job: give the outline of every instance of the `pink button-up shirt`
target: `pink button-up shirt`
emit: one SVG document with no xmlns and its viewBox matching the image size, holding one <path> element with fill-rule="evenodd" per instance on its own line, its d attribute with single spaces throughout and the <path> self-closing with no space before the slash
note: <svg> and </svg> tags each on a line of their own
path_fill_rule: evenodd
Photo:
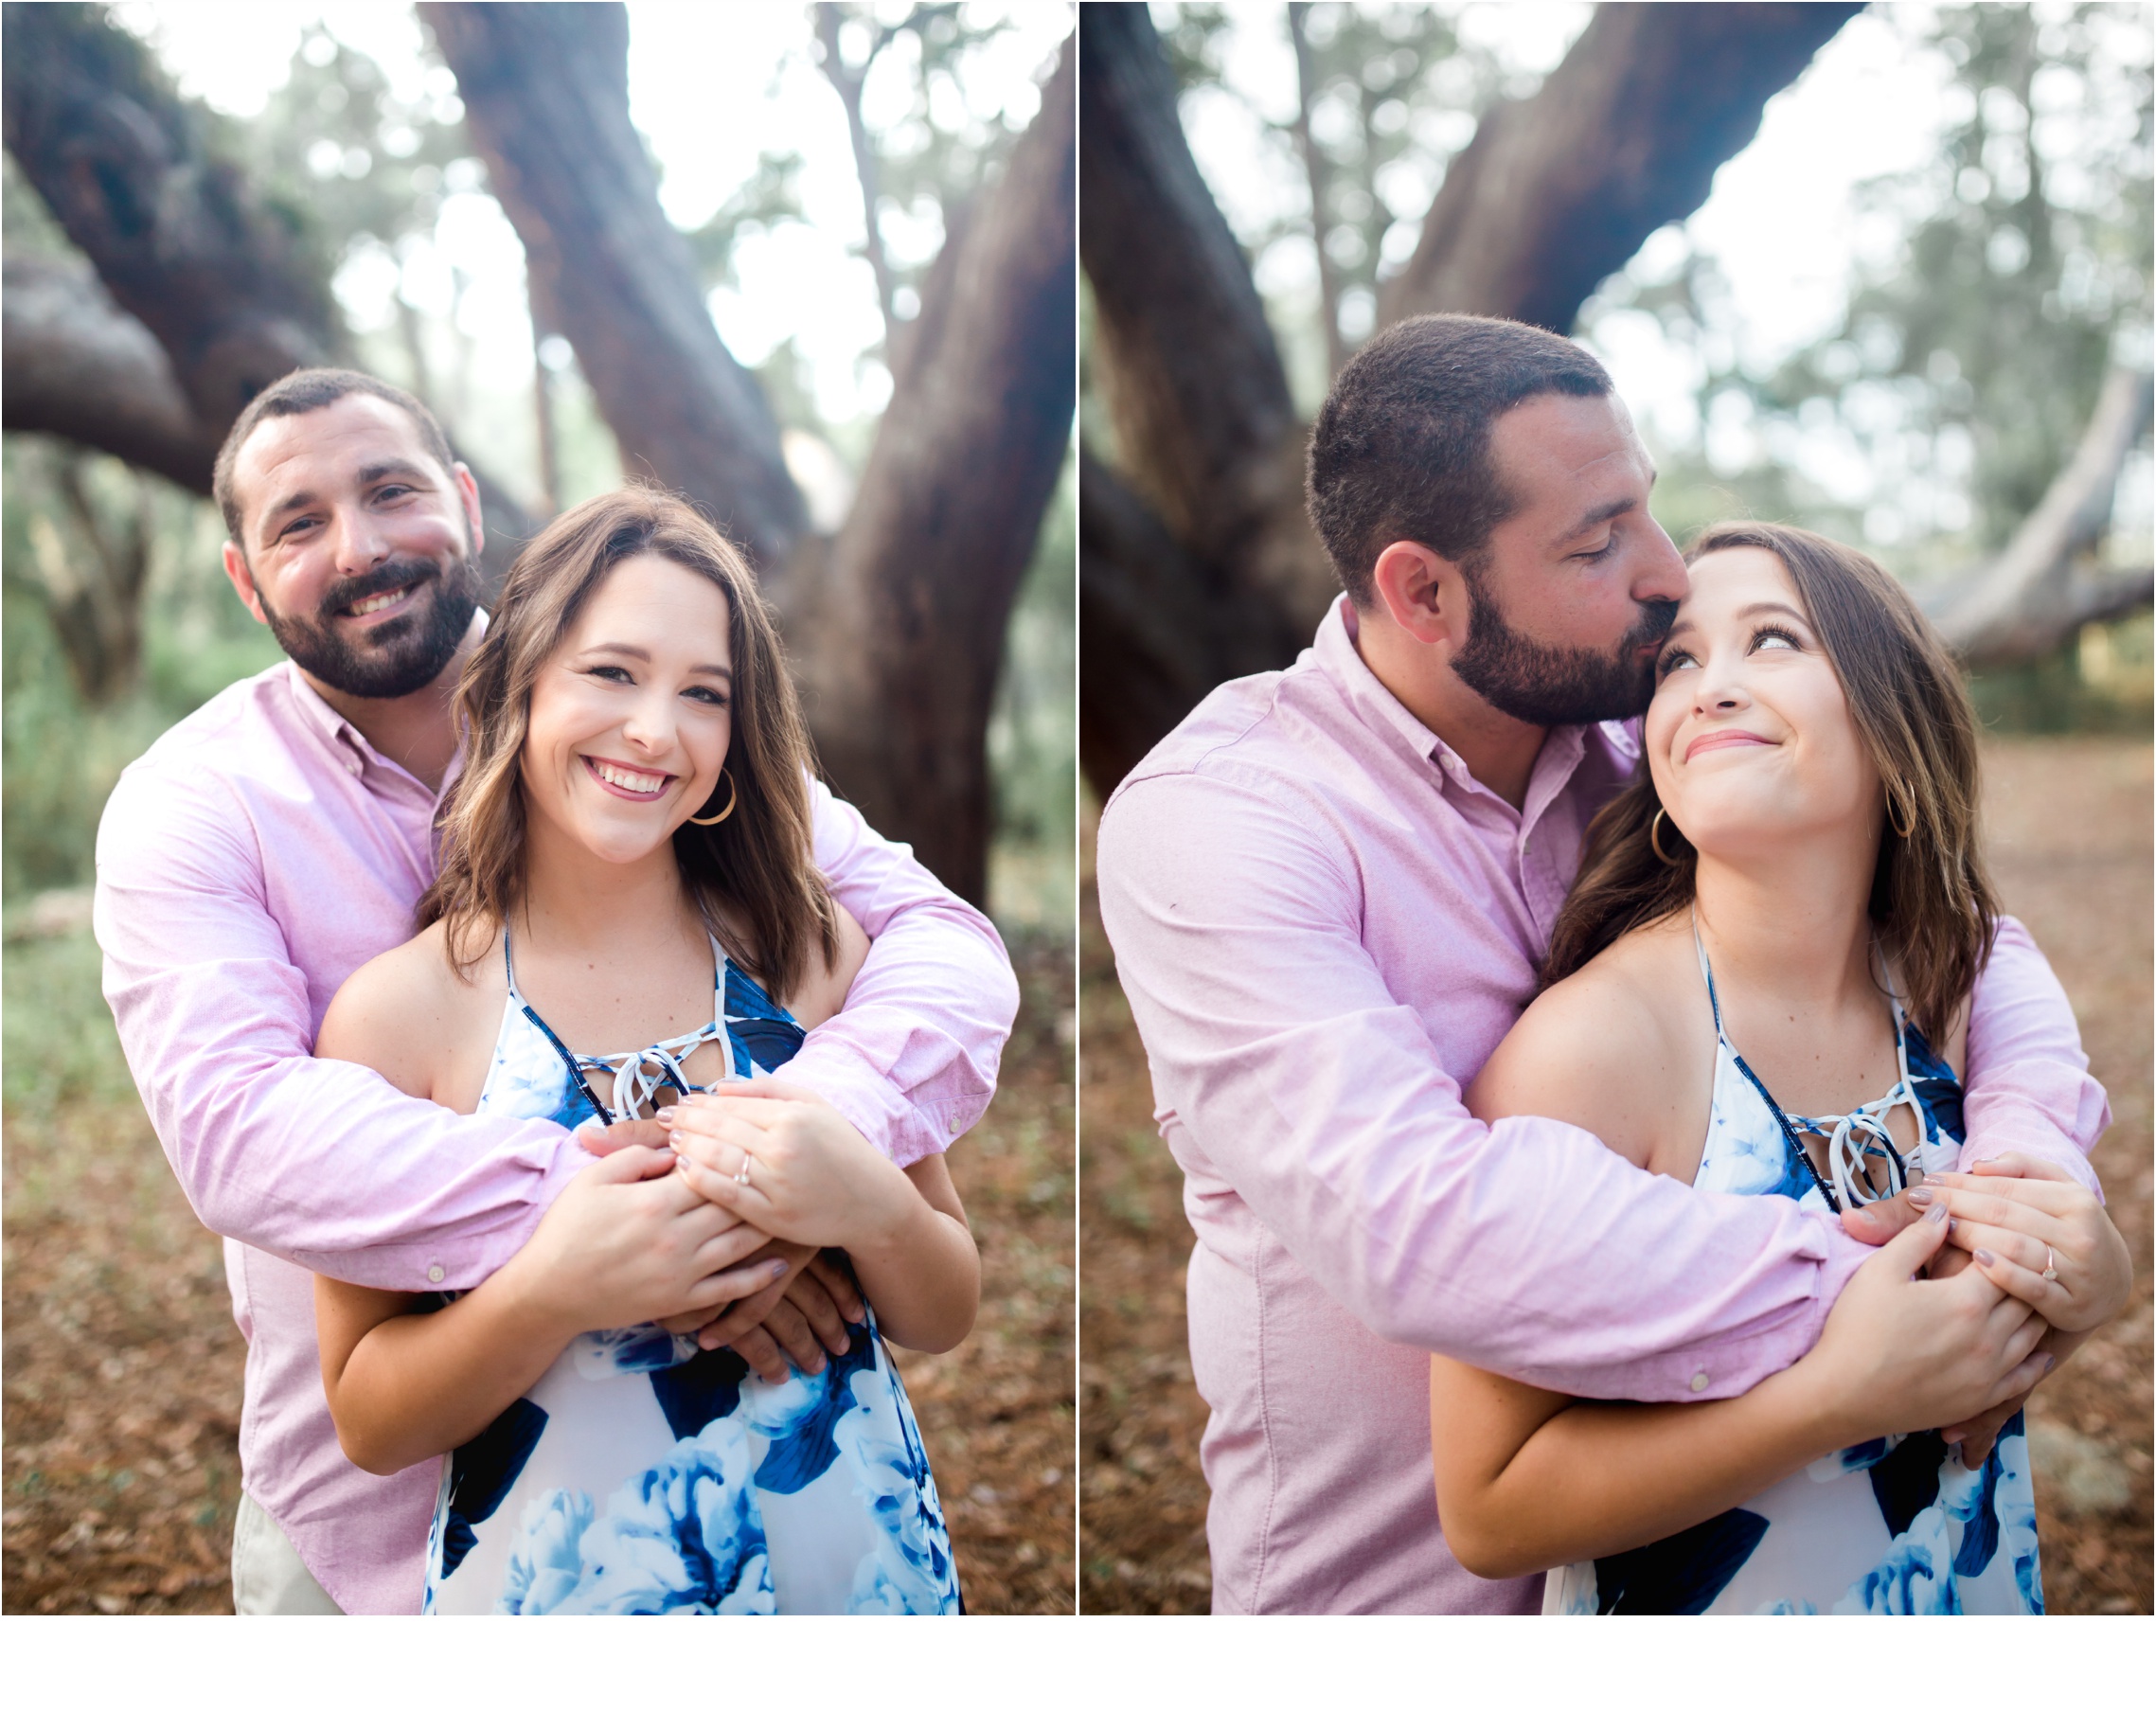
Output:
<svg viewBox="0 0 2156 1712">
<path fill-rule="evenodd" d="M 1385 691 L 1359 656 L 1345 599 L 1293 668 L 1219 687 L 1118 787 L 1101 817 L 1097 865 L 1101 913 L 1150 1063 L 1162 1132 L 1186 1174 L 1185 1206 L 1197 1237 L 1187 1282 L 1192 1368 L 1212 1413 L 1203 1442 L 1216 1610 L 1234 1612 L 1534 1612 L 1542 1578 L 1485 1581 L 1461 1569 L 1443 1543 L 1432 1487 L 1427 1350 L 1577 1395 L 1663 1400 L 1737 1395 L 1806 1351 L 1843 1283 L 1869 1251 L 1785 1199 L 1720 1197 L 1641 1171 L 1578 1129 L 1540 1117 L 1478 1124 L 1459 1095 L 1521 1012 L 1579 857 L 1587 822 L 1632 771 L 1637 747 L 1620 726 L 1552 730 L 1518 811 L 1473 779 L 1456 755 Z M 2084 1154 L 2109 1119 L 2063 994 L 2023 930 L 2008 921 L 1975 998 L 1967 1105 L 1972 1159 L 2014 1146 L 2066 1160 L 2094 1187 Z"/>
<path fill-rule="evenodd" d="M 311 1272 L 401 1292 L 474 1287 L 522 1246 L 559 1189 L 591 1157 L 558 1126 L 497 1115 L 461 1115 L 401 1094 L 368 1068 L 310 1057 L 325 1008 L 354 969 L 410 936 L 413 907 L 434 874 L 436 793 L 380 754 L 286 663 L 230 687 L 167 733 L 121 776 L 99 825 L 95 923 L 119 1036 L 151 1120 L 197 1215 L 225 1239 L 227 1274 L 249 1356 L 240 1444 L 245 1489 L 276 1520 L 330 1596 L 350 1613 L 418 1612 L 439 1459 L 383 1479 L 357 1470 L 340 1453 L 319 1374 Z M 1006 952 L 989 923 L 819 785 L 814 792 L 814 859 L 874 942 L 842 1014 L 811 1032 L 786 1077 L 820 1093 L 902 1166 L 942 1149 L 986 1110 L 1019 995 Z"/>
</svg>

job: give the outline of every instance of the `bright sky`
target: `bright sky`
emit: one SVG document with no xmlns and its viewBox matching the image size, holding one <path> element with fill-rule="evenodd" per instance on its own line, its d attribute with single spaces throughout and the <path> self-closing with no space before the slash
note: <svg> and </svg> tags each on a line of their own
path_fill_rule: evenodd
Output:
<svg viewBox="0 0 2156 1712">
<path fill-rule="evenodd" d="M 662 203 L 677 224 L 700 225 L 753 173 L 759 150 L 802 155 L 801 193 L 811 227 L 790 226 L 745 241 L 735 251 L 741 289 L 714 292 L 710 308 L 730 351 L 744 364 L 757 366 L 791 333 L 808 360 L 820 414 L 835 422 L 879 412 L 889 396 L 889 375 L 864 353 L 882 335 L 871 272 L 853 251 L 863 240 L 863 209 L 842 104 L 807 52 L 813 36 L 806 5 L 710 5 L 707 0 L 632 0 L 630 62 L 632 113 L 663 167 Z M 130 27 L 151 39 L 185 92 L 240 117 L 257 114 L 285 79 L 305 27 L 314 22 L 382 65 L 397 94 L 414 98 L 428 89 L 420 27 L 409 7 L 372 0 L 135 0 L 117 9 Z M 422 309 L 447 305 L 452 266 L 471 276 L 460 323 L 478 342 L 481 383 L 508 392 L 527 387 L 531 358 L 521 245 L 500 208 L 483 193 L 450 196 L 436 236 L 436 257 L 406 267 L 402 289 Z M 982 24 L 1006 17 L 1015 25 L 973 66 L 968 104 L 1025 123 L 1038 108 L 1037 82 L 1072 24 L 1064 0 L 1003 0 L 966 8 Z M 388 324 L 398 273 L 386 260 L 347 270 L 337 285 L 349 317 L 362 330 Z M 871 128 L 903 111 L 910 66 L 897 48 L 880 58 L 864 98 Z M 913 259 L 934 255 L 942 234 L 932 224 L 886 219 L 886 239 Z"/>
<path fill-rule="evenodd" d="M 1808 342 L 1837 318 L 1851 260 L 1866 236 L 1856 221 L 1851 195 L 1859 180 L 1917 165 L 1931 155 L 1941 113 L 1942 65 L 1914 60 L 1893 24 L 1861 13 L 1838 33 L 1796 84 L 1769 102 L 1757 139 L 1719 170 L 1708 201 L 1685 224 L 1695 245 L 1718 259 L 1732 286 L 1749 358 L 1765 363 Z M 1245 100 L 1203 91 L 1186 99 L 1185 116 L 1194 152 L 1232 224 L 1250 235 L 1275 221 L 1307 219 L 1308 183 L 1250 112 L 1285 120 L 1295 109 L 1295 71 L 1281 8 L 1253 6 L 1240 15 L 1226 56 L 1226 79 Z M 1593 12 L 1585 4 L 1518 5 L 1487 3 L 1459 8 L 1461 34 L 1490 48 L 1522 83 L 1545 74 L 1560 61 Z M 1604 352 L 1633 407 L 1679 433 L 1688 431 L 1693 374 L 1644 314 L 1606 337 Z M 1262 289 L 1315 292 L 1315 260 L 1304 246 L 1283 243 L 1271 258 Z M 1667 233 L 1634 264 L 1650 275 L 1683 254 Z"/>
</svg>

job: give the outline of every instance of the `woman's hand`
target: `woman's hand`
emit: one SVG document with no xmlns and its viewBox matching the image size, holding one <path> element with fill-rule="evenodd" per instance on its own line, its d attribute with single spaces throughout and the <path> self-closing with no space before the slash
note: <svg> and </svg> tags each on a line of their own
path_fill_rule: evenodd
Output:
<svg viewBox="0 0 2156 1712">
<path fill-rule="evenodd" d="M 754 1293 L 786 1272 L 782 1259 L 741 1263 L 766 1246 L 767 1235 L 698 1194 L 673 1171 L 674 1155 L 659 1150 L 633 1146 L 612 1152 L 579 1172 L 548 1209 L 526 1245 L 505 1267 L 526 1313 L 561 1334 L 642 1324 L 696 1309 L 709 1309 Z"/>
<path fill-rule="evenodd" d="M 2131 1291 L 2132 1264 L 2128 1246 L 2094 1195 L 2075 1182 L 2061 1167 L 2047 1161 L 2011 1153 L 1978 1162 L 1972 1173 L 1932 1173 L 1912 1196 L 1929 1192 L 1943 1203 L 1952 1221 L 1951 1242 L 1972 1255 L 1977 1267 L 2001 1290 L 2023 1302 L 2062 1332 L 2087 1332 L 2121 1311 Z"/>
<path fill-rule="evenodd" d="M 686 1098 L 659 1115 L 670 1133 L 682 1180 L 719 1206 L 774 1237 L 820 1246 L 864 1251 L 883 1244 L 917 1210 L 918 1197 L 901 1170 L 857 1132 L 834 1108 L 805 1089 L 761 1079 Z"/>
<path fill-rule="evenodd" d="M 1813 1404 L 1832 1425 L 1834 1442 L 1851 1444 L 1893 1433 L 1916 1432 L 1968 1420 L 2029 1389 L 2053 1362 L 2035 1348 L 2050 1328 L 2027 1304 L 2006 1294 L 1976 1267 L 1941 1281 L 1915 1275 L 1946 1240 L 1947 1208 L 1936 1203 L 1925 1217 L 1900 1233 L 1855 1274 L 1832 1310 L 1816 1348 L 1791 1370 L 1813 1386 Z"/>
</svg>

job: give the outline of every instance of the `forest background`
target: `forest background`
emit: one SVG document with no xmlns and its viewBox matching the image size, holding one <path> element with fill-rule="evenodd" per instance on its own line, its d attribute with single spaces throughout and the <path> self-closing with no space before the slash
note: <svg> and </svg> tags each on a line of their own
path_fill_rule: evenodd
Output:
<svg viewBox="0 0 2156 1712">
<path fill-rule="evenodd" d="M 984 749 L 989 811 L 978 849 L 931 813 L 923 856 L 990 910 L 1019 964 L 1025 1003 L 991 1114 L 952 1154 L 989 1267 L 982 1324 L 958 1352 L 906 1364 L 974 1610 L 1069 1610 L 1071 1593 L 1075 482 L 1071 466 L 1068 75 L 1054 80 L 1073 8 L 1029 4 L 627 9 L 628 106 L 666 223 L 686 239 L 691 313 L 706 312 L 723 350 L 690 348 L 677 366 L 753 381 L 734 405 L 754 431 L 762 408 L 783 464 L 746 498 L 657 469 L 707 502 L 793 516 L 762 563 L 781 597 L 804 586 L 799 551 L 835 578 L 878 550 L 849 521 L 894 487 L 934 488 L 917 456 L 942 426 L 908 355 L 936 344 L 961 234 L 972 235 L 971 276 L 1060 265 L 1061 287 L 1033 287 L 1048 328 L 1046 401 L 1004 437 L 1040 440 L 1002 540 L 952 567 L 940 595 L 994 629 L 953 644 L 945 677 L 963 684 L 984 650 L 993 696 L 970 739 Z M 117 772 L 177 718 L 280 654 L 233 597 L 218 563 L 223 525 L 201 492 L 67 437 L 9 431 L 1 449 L 5 731 L 6 1491 L 4 1606 L 10 1611 L 226 1611 L 241 1357 L 216 1242 L 193 1221 L 141 1112 L 100 996 L 87 912 L 94 829 Z M 88 31 L 116 27 L 159 114 L 238 177 L 301 276 L 326 284 L 346 357 L 426 399 L 495 498 L 531 521 L 613 487 L 648 459 L 625 455 L 595 367 L 606 328 L 535 288 L 518 219 L 504 207 L 433 20 L 403 5 L 136 5 L 70 9 Z M 43 395 L 21 377 L 81 307 L 112 318 L 112 305 L 13 152 L 28 102 L 12 77 L 4 199 L 10 430 Z M 584 54 L 603 66 L 612 7 L 441 9 L 497 25 L 600 31 Z M 1043 254 L 997 187 L 1019 169 L 1053 222 L 1059 169 L 1064 213 Z M 1020 146 L 1060 99 L 1061 150 Z M 819 639 L 803 618 L 789 636 L 797 657 Z M 870 805 L 873 825 L 923 840 Z M 856 777 L 871 763 L 840 741 Z M 995 518 L 1001 496 L 963 508 Z"/>
<path fill-rule="evenodd" d="M 2115 1119 L 2095 1158 L 2140 1269 L 2133 1304 L 2031 1407 L 2053 1610 L 2150 1610 L 2150 516 L 2151 11 L 2145 5 L 1834 7 L 1166 5 L 1085 11 L 1081 81 L 1081 740 L 1086 864 L 1098 804 L 1126 768 L 1214 681 L 1289 663 L 1334 587 L 1300 517 L 1298 445 L 1333 373 L 1374 327 L 1421 308 L 1523 313 L 1572 332 L 1603 358 L 1659 463 L 1653 512 L 1679 541 L 1711 519 L 1758 515 L 1805 525 L 1871 550 L 1969 645 L 1987 739 L 1986 838 L 2009 909 L 2025 918 L 2066 984 Z M 1210 1595 L 1197 1445 L 1207 1413 L 1189 1378 L 1182 1291 L 1191 1235 L 1089 881 L 1081 887 L 1081 1609 L 1203 1612 Z M 1749 116 L 1716 148 L 1685 124 L 1749 84 Z M 1599 266 L 1581 263 L 1620 222 L 1662 203 Z M 1231 615 L 1209 628 L 1157 623 L 1159 611 Z M 1969 597 L 2019 579 L 1984 624 Z M 1688 49 L 1648 39 L 1694 27 Z"/>
</svg>

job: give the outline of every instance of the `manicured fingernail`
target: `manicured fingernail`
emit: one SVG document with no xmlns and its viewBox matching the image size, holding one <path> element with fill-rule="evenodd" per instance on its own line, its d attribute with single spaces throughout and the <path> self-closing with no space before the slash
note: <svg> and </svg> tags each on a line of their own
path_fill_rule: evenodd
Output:
<svg viewBox="0 0 2156 1712">
<path fill-rule="evenodd" d="M 1930 1206 L 1934 1202 L 1934 1196 L 1928 1187 L 1914 1187 L 1907 1191 L 1907 1199 L 1911 1204 L 1920 1206 Z"/>
<path fill-rule="evenodd" d="M 788 1270 L 787 1263 L 783 1260 L 775 1259 L 768 1263 L 767 1268 L 770 1275 L 775 1279 L 784 1275 Z"/>
<path fill-rule="evenodd" d="M 1944 1203 L 1933 1206 L 1925 1215 L 1925 1221 L 1933 1222 L 1937 1222 L 1947 1220 L 1948 1212 Z"/>
<path fill-rule="evenodd" d="M 1974 1257 L 1978 1264 L 1987 1267 L 1996 1264 L 1996 1257 L 1990 1251 L 1979 1247 L 1974 1253 Z"/>
<path fill-rule="evenodd" d="M 2053 1370 L 2058 1363 L 2056 1356 L 2047 1354 L 2044 1358 L 2042 1370 L 2046 1375 Z"/>
</svg>

